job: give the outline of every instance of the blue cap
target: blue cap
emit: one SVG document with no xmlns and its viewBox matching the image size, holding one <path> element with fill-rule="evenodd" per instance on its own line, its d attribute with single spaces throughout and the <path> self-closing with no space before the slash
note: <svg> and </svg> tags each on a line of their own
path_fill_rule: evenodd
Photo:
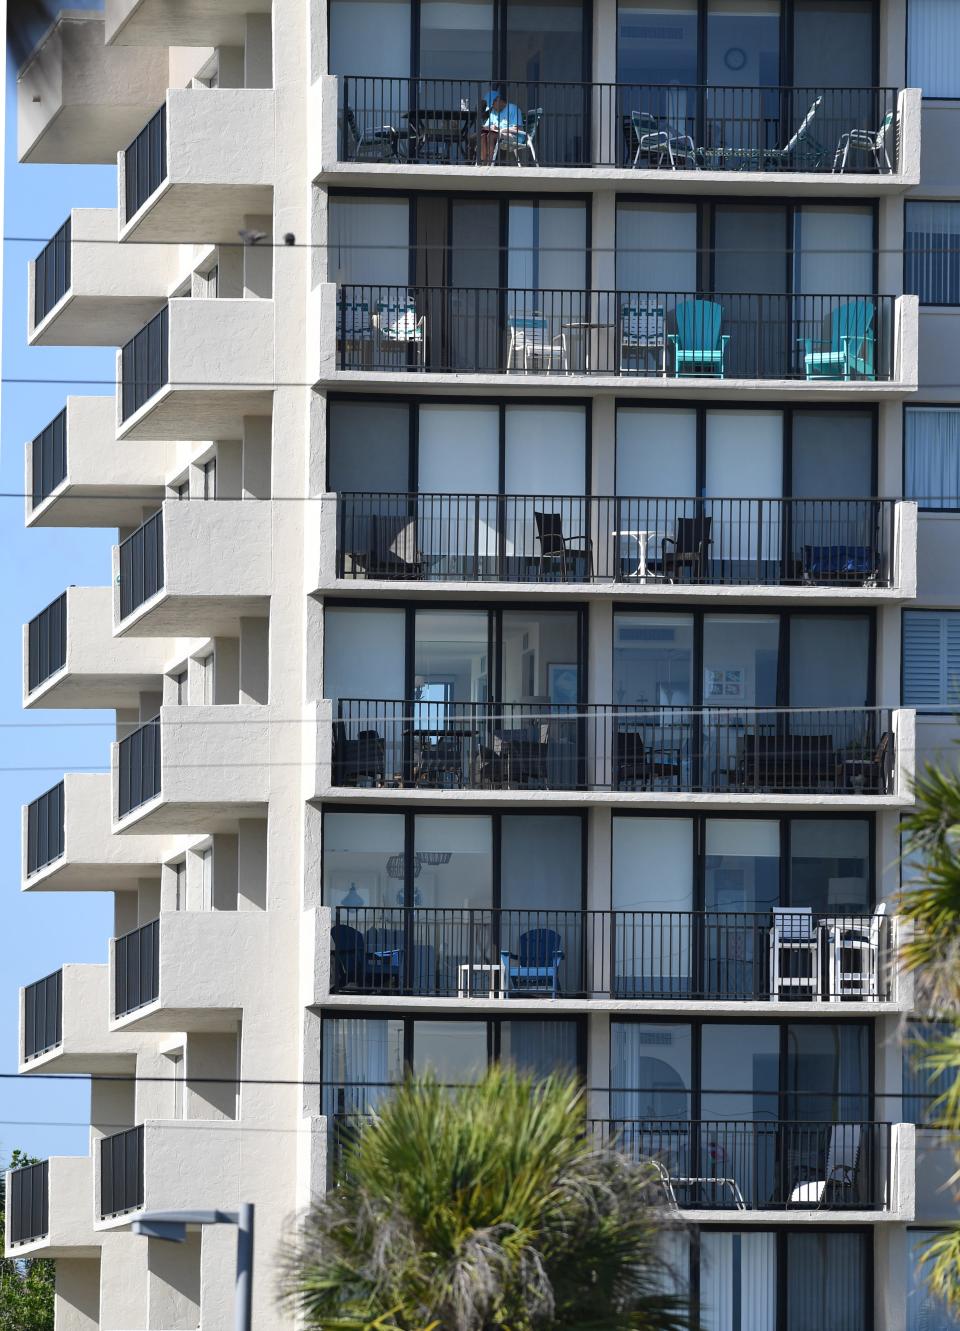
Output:
<svg viewBox="0 0 960 1331">
<path fill-rule="evenodd" d="M 494 89 L 490 89 L 484 96 L 483 100 L 485 101 L 488 107 L 492 105 L 495 99 L 503 99 L 503 94 L 498 90 Z"/>
</svg>

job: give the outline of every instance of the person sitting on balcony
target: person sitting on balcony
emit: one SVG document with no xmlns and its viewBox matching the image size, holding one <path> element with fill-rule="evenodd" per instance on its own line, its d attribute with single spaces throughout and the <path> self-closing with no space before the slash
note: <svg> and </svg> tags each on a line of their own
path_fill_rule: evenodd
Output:
<svg viewBox="0 0 960 1331">
<path fill-rule="evenodd" d="M 492 89 L 486 93 L 483 100 L 488 108 L 486 117 L 481 133 L 481 162 L 487 164 L 491 162 L 498 139 L 502 136 L 507 136 L 516 144 L 523 144 L 526 139 L 524 115 L 516 104 L 508 102 L 499 90 Z"/>
</svg>

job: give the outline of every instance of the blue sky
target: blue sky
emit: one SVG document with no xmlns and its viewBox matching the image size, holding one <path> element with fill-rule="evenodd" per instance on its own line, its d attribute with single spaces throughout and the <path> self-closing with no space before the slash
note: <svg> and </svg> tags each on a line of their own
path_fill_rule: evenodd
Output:
<svg viewBox="0 0 960 1331">
<path fill-rule="evenodd" d="M 0 772 L 0 946 L 0 1072 L 17 1070 L 18 987 L 46 975 L 65 962 L 106 962 L 113 905 L 109 894 L 67 893 L 22 894 L 19 890 L 21 805 L 55 784 L 66 769 L 108 765 L 110 733 L 108 726 L 72 727 L 62 722 L 110 721 L 112 713 L 51 710 L 24 712 L 21 708 L 21 625 L 71 585 L 104 585 L 110 580 L 110 550 L 116 531 L 57 528 L 25 530 L 22 498 L 1 498 L 0 505 L 0 768 L 35 769 Z M 7 68 L 2 346 L 3 388 L 0 406 L 0 491 L 23 491 L 24 444 L 58 413 L 67 394 L 107 393 L 108 387 L 84 382 L 112 376 L 115 352 L 108 348 L 26 348 L 26 262 L 43 247 L 40 239 L 17 243 L 6 237 L 51 237 L 74 206 L 116 206 L 115 167 L 18 165 L 16 158 L 16 75 Z M 0 1164 L 16 1146 L 38 1156 L 87 1153 L 89 1093 L 85 1086 L 22 1079 L 0 1081 Z M 64 383 L 24 385 L 9 382 L 14 378 L 64 379 Z"/>
</svg>

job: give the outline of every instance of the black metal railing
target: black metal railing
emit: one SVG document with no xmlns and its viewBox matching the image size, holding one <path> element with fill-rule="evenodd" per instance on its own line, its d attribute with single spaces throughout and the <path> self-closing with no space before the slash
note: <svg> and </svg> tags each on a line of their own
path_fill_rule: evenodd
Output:
<svg viewBox="0 0 960 1331">
<path fill-rule="evenodd" d="M 69 217 L 54 236 L 44 247 L 37 256 L 34 263 L 34 326 L 38 325 L 63 297 L 71 286 L 71 221 Z"/>
<path fill-rule="evenodd" d="M 425 702 L 420 700 L 339 699 L 333 728 L 332 773 L 334 785 L 414 787 L 440 789 L 524 789 L 883 795 L 891 792 L 894 766 L 891 711 L 883 708 L 760 708 L 749 706 L 658 707 L 590 704 Z"/>
<path fill-rule="evenodd" d="M 31 692 L 64 667 L 66 663 L 67 633 L 67 599 L 65 591 L 54 601 L 28 623 L 28 688 Z"/>
<path fill-rule="evenodd" d="M 11 1246 L 33 1242 L 47 1236 L 49 1232 L 49 1177 L 48 1160 L 34 1164 L 23 1166 L 10 1172 L 9 1179 L 10 1194 L 7 1201 L 8 1241 Z"/>
<path fill-rule="evenodd" d="M 62 781 L 27 805 L 27 871 L 28 877 L 64 855 L 64 784 Z"/>
<path fill-rule="evenodd" d="M 786 911 L 601 911 L 533 909 L 336 906 L 331 917 L 331 985 L 332 991 L 461 998 L 546 997 L 771 1002 L 787 999 L 817 1002 L 887 1002 L 892 998 L 892 923 L 885 914 L 826 914 Z"/>
<path fill-rule="evenodd" d="M 144 1204 L 144 1131 L 141 1125 L 100 1139 L 100 1217 L 105 1218 L 132 1210 Z"/>
<path fill-rule="evenodd" d="M 891 586 L 894 582 L 895 499 L 708 498 L 345 492 L 337 497 L 337 576 L 342 578 L 456 581 L 686 583 L 709 585 Z"/>
<path fill-rule="evenodd" d="M 766 86 L 644 85 L 519 80 L 493 81 L 346 75 L 339 78 L 339 160 L 374 161 L 399 164 L 585 167 L 780 172 L 854 171 L 887 174 L 897 168 L 897 88 L 859 88 Z M 499 93 L 505 105 L 494 110 L 492 93 Z"/>
<path fill-rule="evenodd" d="M 157 1000 L 159 996 L 159 920 L 154 920 L 114 940 L 114 1015 L 118 1018 Z"/>
<path fill-rule="evenodd" d="M 62 1044 L 62 970 L 59 970 L 24 988 L 23 1031 L 23 1055 L 25 1061 L 35 1058 Z"/>
<path fill-rule="evenodd" d="M 684 1209 L 732 1211 L 778 1210 L 883 1211 L 890 1207 L 891 1124 L 879 1122 L 830 1122 L 729 1120 L 691 1121 L 672 1119 L 588 1120 L 588 1129 L 600 1139 L 611 1141 L 634 1159 L 654 1161 L 667 1201 Z"/>
<path fill-rule="evenodd" d="M 166 108 L 164 104 L 155 114 L 127 148 L 124 155 L 125 218 L 128 222 L 158 188 L 167 175 L 166 128 Z"/>
<path fill-rule="evenodd" d="M 156 512 L 119 545 L 119 557 L 120 618 L 127 617 L 164 587 L 163 513 L 161 509 Z"/>
<path fill-rule="evenodd" d="M 337 287 L 337 368 L 344 370 L 504 374 L 602 375 L 633 379 L 693 377 L 723 379 L 792 379 L 808 381 L 890 381 L 894 372 L 894 297 L 887 295 L 693 292 L 344 284 Z"/>
<path fill-rule="evenodd" d="M 123 346 L 121 353 L 121 419 L 125 420 L 153 397 L 168 381 L 168 308 L 166 306 Z"/>
<path fill-rule="evenodd" d="M 118 814 L 121 818 L 131 811 L 159 794 L 161 789 L 161 736 L 160 719 L 159 715 L 144 724 L 120 741 L 118 746 L 119 792 Z"/>
<path fill-rule="evenodd" d="M 32 440 L 32 507 L 36 508 L 44 500 L 62 483 L 67 473 L 66 450 L 66 410 L 64 409 Z"/>
</svg>

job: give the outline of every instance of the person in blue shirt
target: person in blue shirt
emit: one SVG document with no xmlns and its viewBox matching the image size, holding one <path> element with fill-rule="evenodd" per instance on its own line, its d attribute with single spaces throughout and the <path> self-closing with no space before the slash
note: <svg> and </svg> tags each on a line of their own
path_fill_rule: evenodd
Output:
<svg viewBox="0 0 960 1331">
<path fill-rule="evenodd" d="M 484 101 L 488 109 L 482 132 L 482 161 L 487 162 L 492 160 L 494 147 L 498 138 L 506 133 L 517 145 L 526 143 L 525 122 L 524 115 L 518 106 L 507 101 L 499 90 L 491 89 L 485 94 Z"/>
</svg>

